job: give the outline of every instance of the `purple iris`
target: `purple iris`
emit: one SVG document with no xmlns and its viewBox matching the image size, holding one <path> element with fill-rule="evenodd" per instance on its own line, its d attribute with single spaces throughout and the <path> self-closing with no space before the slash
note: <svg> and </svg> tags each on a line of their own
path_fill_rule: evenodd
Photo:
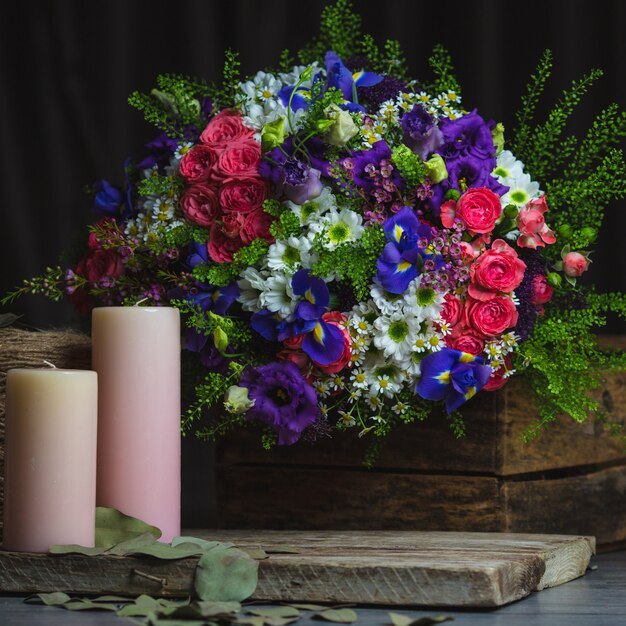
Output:
<svg viewBox="0 0 626 626">
<path fill-rule="evenodd" d="M 141 169 L 151 169 L 154 165 L 163 166 L 168 164 L 178 146 L 178 140 L 170 138 L 164 131 L 144 146 L 150 150 L 150 154 L 136 166 Z"/>
<path fill-rule="evenodd" d="M 341 91 L 346 102 L 344 108 L 351 111 L 364 110 L 364 108 L 358 104 L 357 87 L 370 87 L 376 85 L 382 81 L 383 77 L 371 72 L 360 71 L 353 74 L 344 64 L 337 54 L 332 51 L 327 51 L 325 58 L 327 77 L 327 87 L 336 89 Z"/>
<path fill-rule="evenodd" d="M 124 201 L 124 195 L 122 191 L 108 181 L 103 179 L 97 182 L 94 187 L 95 192 L 94 203 L 94 211 L 99 215 L 112 217 L 116 217 L 120 214 L 120 209 Z"/>
<path fill-rule="evenodd" d="M 187 329 L 185 333 L 184 342 L 184 348 L 189 351 L 198 353 L 200 362 L 209 370 L 224 374 L 228 371 L 229 359 L 222 354 L 215 346 L 211 337 L 198 332 L 193 329 Z M 232 353 L 231 347 L 227 346 L 225 353 Z"/>
<path fill-rule="evenodd" d="M 352 178 L 355 184 L 367 192 L 371 192 L 375 190 L 376 186 L 376 177 L 371 173 L 380 169 L 382 161 L 391 161 L 392 155 L 391 150 L 385 141 L 381 140 L 373 144 L 371 149 L 362 151 L 355 151 L 350 159 L 351 163 Z M 397 169 L 393 169 L 390 180 L 397 188 L 402 189 L 405 184 Z"/>
<path fill-rule="evenodd" d="M 227 311 L 240 294 L 240 291 L 236 281 L 232 281 L 228 286 L 219 288 L 200 282 L 196 283 L 197 287 L 193 291 L 193 293 L 187 292 L 185 299 L 188 302 L 206 312 L 210 311 L 218 315 L 225 315 Z"/>
<path fill-rule="evenodd" d="M 448 348 L 444 348 L 438 352 L 427 355 L 421 362 L 421 377 L 416 387 L 416 394 L 427 400 L 437 401 L 445 399 L 447 412 L 451 413 L 481 390 L 492 374 L 492 368 L 485 365 L 482 357 Z"/>
<path fill-rule="evenodd" d="M 403 142 L 406 145 L 423 160 L 443 144 L 444 140 L 444 136 L 441 130 L 437 127 L 434 116 L 429 113 L 420 103 L 414 105 L 411 111 L 404 114 L 401 120 L 401 125 L 404 133 Z"/>
<path fill-rule="evenodd" d="M 298 441 L 303 431 L 314 423 L 320 415 L 315 389 L 308 384 L 295 364 L 288 362 L 274 362 L 255 368 L 249 367 L 242 373 L 240 385 L 248 389 L 248 397 L 255 402 L 246 414 L 246 420 L 258 420 L 271 426 L 277 432 L 279 445 L 290 445 Z"/>
<path fill-rule="evenodd" d="M 208 264 L 210 259 L 209 258 L 208 251 L 206 243 L 200 243 L 195 241 L 190 244 L 190 252 L 185 261 L 186 266 L 191 269 L 199 265 Z"/>
<path fill-rule="evenodd" d="M 386 220 L 383 225 L 388 241 L 377 263 L 377 278 L 385 290 L 391 293 L 398 294 L 404 293 L 413 279 L 419 275 L 424 260 L 433 256 L 427 254 L 426 250 L 431 238 L 431 230 L 428 225 L 420 223 L 413 210 L 409 207 L 405 207 L 397 213 Z"/>
</svg>

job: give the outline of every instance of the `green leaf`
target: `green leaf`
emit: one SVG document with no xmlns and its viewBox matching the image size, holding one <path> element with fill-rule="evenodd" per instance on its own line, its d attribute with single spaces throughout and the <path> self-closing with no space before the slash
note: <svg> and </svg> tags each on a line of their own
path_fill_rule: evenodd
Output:
<svg viewBox="0 0 626 626">
<path fill-rule="evenodd" d="M 392 622 L 393 626 L 428 626 L 454 620 L 454 618 L 450 616 L 441 616 L 415 618 L 397 613 L 389 612 L 388 614 Z"/>
<path fill-rule="evenodd" d="M 0 314 L 0 328 L 2 328 L 10 326 L 21 317 L 17 315 L 10 313 Z"/>
<path fill-rule="evenodd" d="M 162 533 L 159 529 L 133 517 L 125 515 L 115 509 L 102 507 L 96 507 L 96 547 L 101 547 L 110 548 L 120 543 L 149 532 L 155 539 L 159 539 Z"/>
<path fill-rule="evenodd" d="M 352 623 L 356 621 L 358 617 L 356 612 L 354 610 L 347 608 L 341 608 L 339 609 L 327 609 L 313 615 L 314 618 L 336 623 Z"/>
<path fill-rule="evenodd" d="M 265 550 L 268 554 L 299 554 L 301 551 L 301 549 L 297 547 L 288 545 L 277 544 L 270 547 L 266 547 Z"/>
<path fill-rule="evenodd" d="M 278 606 L 274 607 L 247 607 L 247 613 L 263 617 L 276 618 L 288 618 L 301 617 L 301 614 L 299 610 L 292 606 Z"/>
<path fill-rule="evenodd" d="M 256 560 L 264 560 L 270 557 L 268 553 L 264 550 L 260 548 L 242 548 L 243 551 Z"/>
<path fill-rule="evenodd" d="M 201 600 L 216 601 L 243 601 L 254 593 L 258 580 L 258 563 L 243 551 L 233 547 L 220 546 L 207 551 L 199 560 L 196 571 L 194 585 L 196 593 Z"/>
<path fill-rule="evenodd" d="M 136 553 L 142 549 L 144 549 L 157 543 L 152 533 L 147 532 L 130 538 L 120 542 L 111 547 L 107 552 L 107 554 L 118 556 L 123 556 L 127 554 L 131 554 Z"/>
<path fill-rule="evenodd" d="M 301 603 L 290 603 L 287 605 L 301 610 L 318 611 L 323 611 L 328 609 L 329 607 L 321 605 Z"/>
<path fill-rule="evenodd" d="M 62 605 L 71 600 L 69 595 L 63 592 L 54 592 L 50 593 L 42 593 L 29 596 L 23 601 L 28 604 L 37 604 L 41 602 L 48 606 L 55 606 Z"/>
<path fill-rule="evenodd" d="M 68 544 L 66 545 L 54 545 L 49 548 L 49 553 L 55 555 L 78 554 L 88 556 L 96 556 L 106 552 L 106 548 L 102 547 L 87 547 L 74 544 Z"/>
<path fill-rule="evenodd" d="M 193 544 L 199 546 L 202 552 L 204 552 L 218 546 L 223 546 L 234 547 L 234 544 L 228 543 L 223 543 L 216 541 L 207 540 L 195 537 L 187 536 L 180 536 L 174 538 L 170 544 L 174 547 L 184 544 Z"/>
</svg>

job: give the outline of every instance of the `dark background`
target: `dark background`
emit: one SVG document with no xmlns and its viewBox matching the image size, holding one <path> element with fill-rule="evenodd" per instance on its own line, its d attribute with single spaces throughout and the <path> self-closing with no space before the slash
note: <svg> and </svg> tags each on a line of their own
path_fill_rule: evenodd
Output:
<svg viewBox="0 0 626 626">
<path fill-rule="evenodd" d="M 83 0 L 20 0 L 4 5 L 0 19 L 0 294 L 57 262 L 63 254 L 85 241 L 85 225 L 92 221 L 91 201 L 83 189 L 101 177 L 120 184 L 126 156 L 143 157 L 143 144 L 156 133 L 125 101 L 133 90 L 150 91 L 158 73 L 177 72 L 218 80 L 226 46 L 239 51 L 244 75 L 274 64 L 284 46 L 295 51 L 316 34 L 324 0 L 169 0 L 114 0 L 87 2 Z M 576 113 L 570 129 L 582 135 L 598 111 L 614 101 L 626 108 L 626 3 L 621 0 L 556 0 L 505 2 L 498 0 L 448 0 L 441 2 L 417 0 L 354 0 L 363 17 L 363 29 L 380 41 L 395 37 L 402 42 L 414 77 L 427 73 L 427 57 L 434 44 L 441 41 L 453 54 L 466 108 L 477 107 L 484 117 L 502 121 L 510 133 L 521 94 L 544 48 L 552 48 L 556 65 L 543 102 L 553 102 L 570 83 L 593 67 L 603 67 L 605 75 Z M 607 216 L 587 278 L 603 290 L 625 289 L 626 258 L 623 241 L 626 224 L 626 202 L 614 203 Z M 23 298 L 8 309 L 24 316 L 21 321 L 38 327 L 65 326 L 78 320 L 68 303 L 50 303 L 41 296 Z M 209 455 L 198 447 L 193 454 L 200 460 L 187 473 L 187 485 L 202 475 L 205 482 Z M 206 524 L 206 504 L 187 504 L 187 523 Z M 607 330 L 622 333 L 624 329 L 613 320 Z"/>
</svg>

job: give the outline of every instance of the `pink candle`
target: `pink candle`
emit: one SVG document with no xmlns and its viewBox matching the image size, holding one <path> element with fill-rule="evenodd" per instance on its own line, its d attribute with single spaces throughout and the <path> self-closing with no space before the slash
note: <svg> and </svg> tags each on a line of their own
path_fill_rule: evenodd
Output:
<svg viewBox="0 0 626 626">
<path fill-rule="evenodd" d="M 4 501 L 4 550 L 44 552 L 53 544 L 78 544 L 90 547 L 94 545 L 95 528 L 97 406 L 97 373 L 90 371 L 51 369 L 12 369 L 7 373 L 6 388 L 6 447 Z"/>
<path fill-rule="evenodd" d="M 169 541 L 180 532 L 180 318 L 176 307 L 102 307 L 93 310 L 92 323 L 93 368 L 99 373 L 99 402 L 97 501 L 99 506 L 112 507 L 162 529 L 162 541 Z"/>
</svg>

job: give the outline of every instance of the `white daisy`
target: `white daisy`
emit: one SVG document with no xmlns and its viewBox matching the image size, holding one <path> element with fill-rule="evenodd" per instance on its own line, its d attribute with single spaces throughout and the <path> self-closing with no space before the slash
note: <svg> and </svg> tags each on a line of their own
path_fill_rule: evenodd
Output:
<svg viewBox="0 0 626 626">
<path fill-rule="evenodd" d="M 253 267 L 249 267 L 241 273 L 238 281 L 238 285 L 240 292 L 237 301 L 241 303 L 244 310 L 252 312 L 256 312 L 261 310 L 262 306 L 260 302 L 260 295 L 265 289 L 265 277 L 260 271 Z"/>
<path fill-rule="evenodd" d="M 444 299 L 445 294 L 438 294 L 432 287 L 421 287 L 421 276 L 418 277 L 412 281 L 403 296 L 403 299 L 406 304 L 409 311 L 416 317 L 422 321 L 428 319 L 435 319 L 439 317 L 445 300 Z"/>
<path fill-rule="evenodd" d="M 373 339 L 373 343 L 378 349 L 382 350 L 385 357 L 393 357 L 401 360 L 411 352 L 415 338 L 419 331 L 420 324 L 416 318 L 405 315 L 401 309 L 388 316 L 381 316 L 374 323 L 375 333 Z"/>
<path fill-rule="evenodd" d="M 536 197 L 540 194 L 540 190 L 539 183 L 532 181 L 531 177 L 527 174 L 522 174 L 509 184 L 509 190 L 501 198 L 502 207 L 511 204 L 518 206 L 523 206 L 532 199 Z"/>
<path fill-rule="evenodd" d="M 313 199 L 309 200 L 302 205 L 296 204 L 288 200 L 283 204 L 288 208 L 299 218 L 301 226 L 308 226 L 312 224 L 316 224 L 320 221 L 320 217 L 324 215 L 330 210 L 335 210 L 337 207 L 337 201 L 330 188 L 326 186 L 324 186 L 320 195 Z M 320 228 L 317 232 L 321 232 Z"/>
<path fill-rule="evenodd" d="M 279 314 L 285 318 L 289 316 L 295 310 L 296 304 L 291 284 L 291 277 L 281 273 L 277 273 L 269 277 L 265 283 L 265 289 L 260 296 L 259 301 L 262 307 Z"/>
<path fill-rule="evenodd" d="M 356 421 L 354 417 L 349 413 L 340 409 L 338 412 L 340 418 L 339 420 L 338 427 L 352 427 L 356 425 Z"/>
<path fill-rule="evenodd" d="M 272 74 L 260 71 L 251 80 L 244 83 L 240 83 L 239 88 L 247 97 L 251 102 L 259 103 L 270 99 L 277 95 L 283 86 L 282 82 Z"/>
<path fill-rule="evenodd" d="M 376 280 L 370 288 L 370 295 L 380 313 L 384 315 L 391 315 L 396 312 L 404 303 L 402 296 L 388 292 Z"/>
<path fill-rule="evenodd" d="M 292 272 L 301 267 L 310 268 L 317 260 L 317 255 L 311 252 L 311 241 L 304 237 L 298 238 L 292 235 L 286 240 L 278 240 L 269 247 L 266 259 L 267 268 L 274 271 L 281 270 Z"/>
<path fill-rule="evenodd" d="M 368 384 L 366 375 L 363 371 L 359 369 L 354 369 L 350 376 L 350 383 L 353 388 L 362 389 L 367 388 Z"/>
<path fill-rule="evenodd" d="M 496 168 L 491 172 L 492 176 L 496 177 L 500 183 L 509 186 L 509 184 L 521 177 L 524 173 L 523 170 L 524 166 L 522 162 L 516 159 L 512 152 L 503 149 L 498 155 L 496 161 Z"/>
<path fill-rule="evenodd" d="M 324 218 L 327 225 L 324 235 L 325 239 L 324 245 L 328 250 L 333 250 L 343 243 L 351 242 L 360 239 L 364 230 L 361 215 L 349 209 L 345 208 L 339 212 L 331 209 Z"/>
</svg>

